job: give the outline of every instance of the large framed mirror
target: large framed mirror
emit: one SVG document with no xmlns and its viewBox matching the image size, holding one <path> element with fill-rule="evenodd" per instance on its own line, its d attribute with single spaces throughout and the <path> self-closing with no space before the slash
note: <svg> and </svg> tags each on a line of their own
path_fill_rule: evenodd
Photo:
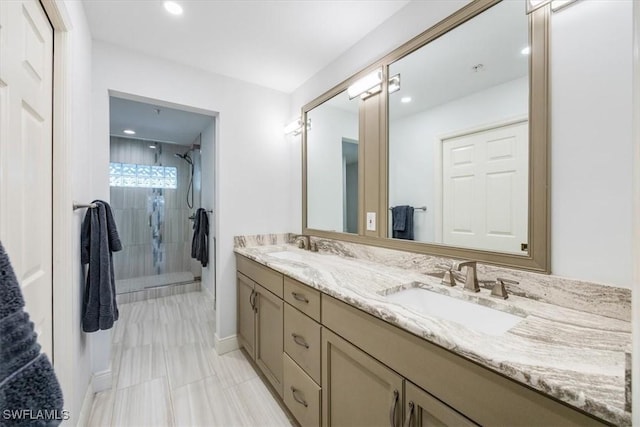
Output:
<svg viewBox="0 0 640 427">
<path fill-rule="evenodd" d="M 449 257 L 470 259 L 542 272 L 549 272 L 548 117 L 548 36 L 549 6 L 527 13 L 525 0 L 476 0 L 304 107 L 303 116 L 312 121 L 312 130 L 303 135 L 303 231 L 307 234 Z M 369 97 L 371 90 L 350 101 L 351 113 L 355 119 L 359 107 L 359 130 L 380 129 L 378 140 L 362 136 L 333 138 L 334 164 L 327 167 L 318 151 L 314 116 L 321 117 L 329 106 L 345 103 L 348 98 L 342 91 L 379 67 L 382 71 L 378 96 Z M 358 192 L 346 192 L 344 143 L 358 144 Z M 330 193 L 342 203 L 330 220 L 321 210 L 330 204 L 317 205 Z M 356 197 L 349 206 L 358 206 L 357 226 L 349 229 L 346 218 L 349 197 Z M 375 154 L 381 160 L 377 169 L 363 166 L 373 164 L 367 150 L 373 144 L 386 150 Z M 376 203 L 367 202 L 372 182 L 379 182 Z M 322 187 L 334 180 L 336 189 L 322 193 Z M 377 219 L 377 231 L 370 232 L 370 218 Z M 379 104 L 380 114 L 363 114 L 375 110 Z M 331 128 L 341 128 L 336 118 Z"/>
</svg>

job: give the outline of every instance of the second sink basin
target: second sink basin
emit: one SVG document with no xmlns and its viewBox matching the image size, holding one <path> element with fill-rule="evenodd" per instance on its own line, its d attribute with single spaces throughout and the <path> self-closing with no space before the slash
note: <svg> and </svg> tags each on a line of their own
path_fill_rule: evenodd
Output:
<svg viewBox="0 0 640 427">
<path fill-rule="evenodd" d="M 458 323 L 470 329 L 485 333 L 485 334 L 499 336 L 514 327 L 525 318 L 470 302 L 443 295 L 423 288 L 411 288 L 388 295 L 386 299 L 423 314 Z"/>
</svg>

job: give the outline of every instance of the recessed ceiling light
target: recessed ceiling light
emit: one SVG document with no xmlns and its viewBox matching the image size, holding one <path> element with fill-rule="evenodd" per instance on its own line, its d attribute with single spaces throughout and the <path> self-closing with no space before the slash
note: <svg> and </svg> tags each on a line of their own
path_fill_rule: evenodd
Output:
<svg viewBox="0 0 640 427">
<path fill-rule="evenodd" d="M 156 145 L 149 145 L 148 147 L 151 149 L 155 149 L 156 147 Z"/>
<path fill-rule="evenodd" d="M 402 103 L 408 103 L 412 101 L 412 98 L 408 96 L 404 97 L 402 97 L 401 100 Z"/>
<path fill-rule="evenodd" d="M 126 129 L 122 131 L 124 132 L 123 133 L 130 135 L 133 135 L 137 133 L 134 130 L 130 129 Z"/>
<path fill-rule="evenodd" d="M 528 46 L 526 47 L 521 50 L 521 54 L 524 55 L 529 55 L 531 51 L 531 50 L 530 46 Z"/>
<path fill-rule="evenodd" d="M 183 12 L 183 8 L 177 3 L 173 1 L 165 1 L 164 4 L 165 9 L 170 13 L 174 15 L 181 15 Z"/>
</svg>

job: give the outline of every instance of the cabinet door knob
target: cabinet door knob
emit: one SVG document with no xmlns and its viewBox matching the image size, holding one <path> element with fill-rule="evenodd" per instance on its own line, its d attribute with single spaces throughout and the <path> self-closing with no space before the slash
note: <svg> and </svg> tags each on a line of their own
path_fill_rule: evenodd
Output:
<svg viewBox="0 0 640 427">
<path fill-rule="evenodd" d="M 310 347 L 304 338 L 304 337 L 295 333 L 292 333 L 291 335 L 295 343 L 306 348 L 307 349 Z"/>
<path fill-rule="evenodd" d="M 390 410 L 390 427 L 396 427 L 396 413 L 399 397 L 399 391 L 394 389 L 392 403 Z"/>
<path fill-rule="evenodd" d="M 308 407 L 308 405 L 306 401 L 301 397 L 298 396 L 299 390 L 292 386 L 291 385 L 291 389 L 293 397 L 295 401 L 301 404 L 305 407 Z"/>
<path fill-rule="evenodd" d="M 302 294 L 295 292 L 291 292 L 292 295 L 295 300 L 302 302 L 309 304 L 309 300 Z"/>
</svg>

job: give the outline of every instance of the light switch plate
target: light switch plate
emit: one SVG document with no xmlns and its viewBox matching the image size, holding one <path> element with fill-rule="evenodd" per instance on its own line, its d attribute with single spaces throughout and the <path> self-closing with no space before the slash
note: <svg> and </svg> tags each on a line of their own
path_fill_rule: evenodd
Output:
<svg viewBox="0 0 640 427">
<path fill-rule="evenodd" d="M 376 231 L 376 212 L 367 212 L 367 218 L 366 227 L 367 231 Z"/>
</svg>

